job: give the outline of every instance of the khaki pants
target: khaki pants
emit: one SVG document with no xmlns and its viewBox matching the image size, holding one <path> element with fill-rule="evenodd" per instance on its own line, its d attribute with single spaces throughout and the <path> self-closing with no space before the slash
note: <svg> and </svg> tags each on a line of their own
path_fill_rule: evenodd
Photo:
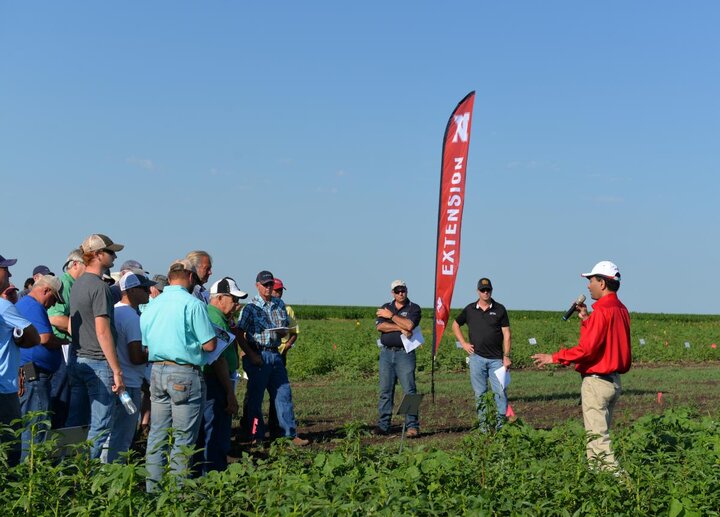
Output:
<svg viewBox="0 0 720 517">
<path fill-rule="evenodd" d="M 585 429 L 588 434 L 587 455 L 589 461 L 600 461 L 602 469 L 617 470 L 618 464 L 612 451 L 609 433 L 614 407 L 621 393 L 620 377 L 617 373 L 613 375 L 614 383 L 603 379 L 589 376 L 583 378 L 581 389 L 582 407 Z"/>
</svg>

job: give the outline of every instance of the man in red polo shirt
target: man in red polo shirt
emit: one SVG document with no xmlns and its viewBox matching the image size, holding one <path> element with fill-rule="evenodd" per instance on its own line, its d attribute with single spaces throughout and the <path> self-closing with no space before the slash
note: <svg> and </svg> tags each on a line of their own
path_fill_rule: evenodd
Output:
<svg viewBox="0 0 720 517">
<path fill-rule="evenodd" d="M 627 372 L 631 365 L 630 321 L 627 309 L 619 300 L 616 294 L 620 286 L 620 273 L 617 266 L 609 261 L 601 261 L 588 273 L 581 275 L 589 279 L 588 290 L 595 301 L 591 315 L 584 304 L 578 304 L 579 317 L 582 321 L 578 345 L 569 349 L 563 349 L 553 354 L 536 354 L 532 356 L 537 366 L 541 367 L 547 364 L 558 363 L 565 365 L 575 362 L 575 368 L 582 376 L 581 396 L 584 425 L 588 435 L 587 454 L 588 460 L 597 461 L 602 469 L 617 471 L 619 467 L 612 450 L 609 432 L 614 407 L 621 393 L 620 375 Z"/>
</svg>

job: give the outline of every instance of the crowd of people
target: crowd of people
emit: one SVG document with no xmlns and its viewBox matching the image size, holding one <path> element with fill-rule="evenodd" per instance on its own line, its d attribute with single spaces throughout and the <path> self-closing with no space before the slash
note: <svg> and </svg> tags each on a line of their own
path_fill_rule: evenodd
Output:
<svg viewBox="0 0 720 517">
<path fill-rule="evenodd" d="M 51 428 L 87 426 L 91 457 L 110 462 L 123 460 L 139 428 L 147 430 L 147 490 L 155 490 L 165 469 L 184 475 L 226 469 L 230 449 L 233 415 L 241 413 L 241 436 L 250 443 L 263 441 L 268 431 L 271 437 L 286 437 L 295 447 L 310 443 L 298 435 L 285 355 L 299 336 L 293 309 L 283 303 L 284 283 L 267 270 L 256 274 L 256 295 L 241 305 L 250 296 L 228 275 L 206 287 L 212 272 L 212 256 L 204 251 L 193 251 L 171 263 L 166 274 L 150 275 L 138 260 L 126 260 L 115 274 L 110 272 L 124 247 L 102 234 L 92 234 L 68 254 L 59 277 L 46 266 L 36 266 L 24 294 L 9 282 L 16 259 L 0 258 L 0 424 L 8 425 L 27 414 L 20 444 L 11 447 L 10 465 L 23 461 L 33 443 L 43 441 Z M 587 456 L 614 470 L 618 467 L 610 446 L 609 431 L 613 408 L 621 392 L 619 375 L 630 369 L 629 315 L 617 296 L 621 276 L 615 264 L 604 260 L 584 276 L 589 280 L 588 290 L 596 303 L 591 314 L 583 303 L 576 306 L 582 324 L 578 346 L 552 354 L 534 354 L 536 365 L 574 363 L 583 377 L 582 396 L 585 425 L 590 437 Z M 487 430 L 486 407 L 482 401 L 490 383 L 497 409 L 496 430 L 504 425 L 508 405 L 505 386 L 496 372 L 511 367 L 511 334 L 507 309 L 492 298 L 493 286 L 489 278 L 481 278 L 477 285 L 478 299 L 464 307 L 451 326 L 460 347 L 467 352 L 471 383 L 475 393 L 481 427 Z M 411 343 L 421 319 L 420 307 L 409 300 L 406 282 L 397 279 L 390 284 L 392 300 L 377 310 L 376 326 L 379 333 L 379 396 L 376 436 L 389 434 L 396 383 L 400 383 L 405 394 L 415 394 L 415 350 Z M 408 438 L 421 435 L 418 409 L 404 415 Z M 241 407 L 236 395 L 239 375 L 246 375 L 247 385 Z M 266 391 L 271 402 L 267 427 L 262 408 Z M 187 445 L 201 451 L 192 459 L 184 451 Z M 468 340 L 460 327 L 467 325 Z M 11 441 L 6 433 L 0 440 Z"/>
<path fill-rule="evenodd" d="M 139 428 L 147 427 L 148 490 L 153 490 L 169 460 L 171 471 L 202 473 L 226 468 L 231 442 L 232 417 L 241 410 L 235 394 L 241 370 L 248 378 L 241 418 L 243 438 L 251 443 L 264 440 L 265 432 L 262 404 L 266 390 L 270 396 L 269 428 L 273 437 L 286 437 L 297 447 L 310 443 L 297 434 L 291 389 L 286 368 L 286 355 L 299 335 L 293 311 L 282 300 L 285 284 L 268 271 L 261 271 L 256 278 L 257 293 L 243 308 L 240 301 L 249 297 L 229 275 L 205 287 L 212 273 L 212 256 L 204 251 L 193 251 L 171 263 L 167 273 L 151 276 L 137 260 L 126 260 L 116 274 L 110 272 L 124 247 L 103 234 L 92 234 L 69 254 L 58 277 L 47 266 L 38 266 L 29 291 L 17 300 L 9 269 L 17 262 L 0 256 L 0 422 L 8 425 L 27 414 L 20 445 L 4 434 L 0 439 L 11 442 L 10 464 L 16 464 L 27 455 L 32 443 L 43 441 L 51 428 L 87 427 L 91 457 L 110 462 L 123 460 Z M 203 452 L 192 459 L 182 449 L 187 445 Z"/>
</svg>

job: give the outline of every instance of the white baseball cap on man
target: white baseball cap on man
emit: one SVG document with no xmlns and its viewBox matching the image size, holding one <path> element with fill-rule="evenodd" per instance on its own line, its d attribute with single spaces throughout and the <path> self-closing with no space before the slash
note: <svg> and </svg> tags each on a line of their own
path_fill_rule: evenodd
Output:
<svg viewBox="0 0 720 517">
<path fill-rule="evenodd" d="M 601 276 L 618 281 L 619 283 L 621 276 L 618 267 L 613 262 L 607 261 L 601 261 L 594 266 L 591 272 L 582 274 L 580 275 L 587 278 L 598 275 Z"/>
<path fill-rule="evenodd" d="M 236 283 L 231 277 L 225 277 L 220 280 L 216 281 L 210 288 L 210 294 L 227 294 L 238 298 L 243 299 L 247 298 L 248 293 L 241 291 L 238 287 Z"/>
<path fill-rule="evenodd" d="M 394 280 L 391 284 L 391 290 L 393 290 L 398 287 L 403 287 L 407 288 L 405 281 L 401 280 Z"/>
<path fill-rule="evenodd" d="M 149 287 L 153 286 L 157 283 L 153 281 L 142 275 L 131 272 L 127 272 L 118 280 L 121 291 L 126 291 L 132 288 L 137 287 Z"/>
</svg>

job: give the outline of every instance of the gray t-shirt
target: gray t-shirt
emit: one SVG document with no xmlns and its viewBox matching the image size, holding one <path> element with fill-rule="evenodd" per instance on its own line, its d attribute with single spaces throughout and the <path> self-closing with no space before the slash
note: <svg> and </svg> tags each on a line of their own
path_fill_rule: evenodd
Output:
<svg viewBox="0 0 720 517">
<path fill-rule="evenodd" d="M 114 323 L 114 312 L 111 294 L 108 286 L 99 275 L 87 272 L 78 278 L 72 287 L 70 295 L 70 313 L 72 333 L 72 345 L 79 357 L 102 360 L 106 359 L 98 341 L 95 324 L 95 318 L 101 316 L 109 316 L 111 329 L 114 340 L 118 339 Z"/>
</svg>

